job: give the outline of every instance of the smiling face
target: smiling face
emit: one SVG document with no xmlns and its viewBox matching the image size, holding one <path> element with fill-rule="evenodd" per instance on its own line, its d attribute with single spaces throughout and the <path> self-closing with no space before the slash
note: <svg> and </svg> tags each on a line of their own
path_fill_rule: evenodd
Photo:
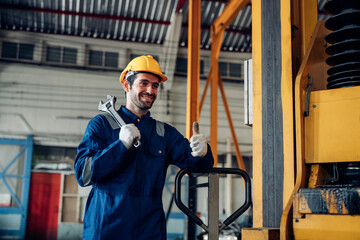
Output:
<svg viewBox="0 0 360 240">
<path fill-rule="evenodd" d="M 159 86 L 159 78 L 153 74 L 147 73 L 138 73 L 135 77 L 134 82 L 130 85 L 126 78 L 123 82 L 123 87 L 126 93 L 126 108 L 133 112 L 135 114 L 140 117 L 148 112 L 152 105 L 155 101 L 157 96 L 157 90 Z"/>
</svg>

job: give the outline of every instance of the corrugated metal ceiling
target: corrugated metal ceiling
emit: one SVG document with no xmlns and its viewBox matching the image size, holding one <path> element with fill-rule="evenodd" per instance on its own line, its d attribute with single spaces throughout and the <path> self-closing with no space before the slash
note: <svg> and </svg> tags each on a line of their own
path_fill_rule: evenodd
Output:
<svg viewBox="0 0 360 240">
<path fill-rule="evenodd" d="M 182 0 L 154 0 L 150 1 L 144 0 L 34 0 L 30 1 L 20 0 L 0 0 L 0 25 L 1 29 L 17 30 L 79 36 L 113 40 L 163 44 L 174 13 L 179 10 L 184 15 L 179 46 L 187 46 L 188 18 L 188 1 Z M 228 51 L 251 52 L 251 2 L 245 8 L 241 10 L 235 20 L 225 32 L 222 49 Z M 228 2 L 224 0 L 203 0 L 201 4 L 202 10 L 201 48 L 210 49 L 210 27 L 213 22 L 222 12 Z M 319 12 L 319 19 L 323 20 L 327 17 L 323 12 L 323 8 L 327 0 L 318 0 Z"/>
</svg>

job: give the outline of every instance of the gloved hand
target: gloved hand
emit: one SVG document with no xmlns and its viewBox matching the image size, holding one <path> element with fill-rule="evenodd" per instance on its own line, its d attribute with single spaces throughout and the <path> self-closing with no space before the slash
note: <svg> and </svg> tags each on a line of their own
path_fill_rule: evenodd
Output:
<svg viewBox="0 0 360 240">
<path fill-rule="evenodd" d="M 194 122 L 193 127 L 193 134 L 194 134 L 190 139 L 190 147 L 192 148 L 192 152 L 191 153 L 193 157 L 202 157 L 206 155 L 207 151 L 207 143 L 206 139 L 204 135 L 199 133 L 199 126 L 197 122 Z"/>
<path fill-rule="evenodd" d="M 119 134 L 119 138 L 123 144 L 124 144 L 127 149 L 130 149 L 132 145 L 135 138 L 136 138 L 140 139 L 141 137 L 139 129 L 133 124 L 131 123 L 132 124 L 127 124 L 121 127 Z"/>
</svg>

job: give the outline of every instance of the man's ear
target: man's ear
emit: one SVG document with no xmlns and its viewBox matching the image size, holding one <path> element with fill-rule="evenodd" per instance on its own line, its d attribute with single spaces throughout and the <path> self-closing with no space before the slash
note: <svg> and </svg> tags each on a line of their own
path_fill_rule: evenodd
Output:
<svg viewBox="0 0 360 240">
<path fill-rule="evenodd" d="M 123 88 L 125 92 L 129 92 L 130 90 L 130 85 L 128 81 L 126 80 L 128 79 L 124 79 L 122 83 Z"/>
</svg>

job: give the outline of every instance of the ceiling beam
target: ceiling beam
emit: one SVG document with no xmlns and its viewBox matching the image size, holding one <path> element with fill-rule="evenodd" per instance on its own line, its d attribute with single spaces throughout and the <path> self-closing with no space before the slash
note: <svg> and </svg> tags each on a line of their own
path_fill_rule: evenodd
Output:
<svg viewBox="0 0 360 240">
<path fill-rule="evenodd" d="M 14 10 L 27 11 L 44 13 L 51 14 L 67 15 L 91 18 L 106 19 L 112 20 L 127 21 L 144 23 L 155 24 L 166 25 L 170 25 L 170 21 L 160 21 L 147 19 L 137 18 L 131 18 L 119 16 L 104 14 L 86 13 L 71 11 L 60 10 L 54 9 L 44 8 L 40 8 L 25 6 L 16 5 L 8 4 L 0 4 L 0 8 L 5 8 Z"/>
<path fill-rule="evenodd" d="M 228 28 L 224 31 L 238 34 L 251 34 L 251 28 L 247 28 L 235 29 Z M 201 28 L 203 30 L 210 30 L 210 28 L 211 26 L 202 25 Z M 182 27 L 188 28 L 188 24 L 183 22 Z"/>
<path fill-rule="evenodd" d="M 230 1 L 228 0 L 204 0 L 202 1 L 213 2 L 217 2 L 226 4 Z M 247 3 L 246 6 L 252 6 L 252 3 Z"/>
</svg>

